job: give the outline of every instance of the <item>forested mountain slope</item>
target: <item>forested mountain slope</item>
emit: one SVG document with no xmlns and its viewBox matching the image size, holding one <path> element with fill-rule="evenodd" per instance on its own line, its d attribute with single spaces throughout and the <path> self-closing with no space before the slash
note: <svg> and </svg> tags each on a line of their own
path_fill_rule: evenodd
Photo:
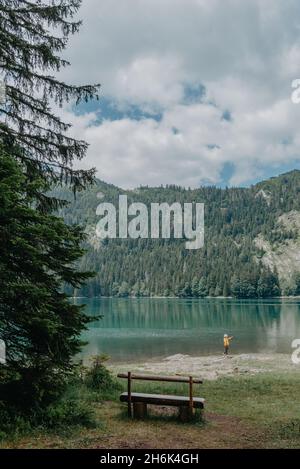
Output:
<svg viewBox="0 0 300 469">
<path fill-rule="evenodd" d="M 119 296 L 191 296 L 195 297 L 212 296 L 233 296 L 246 298 L 276 296 L 282 294 L 296 295 L 300 293 L 300 201 L 300 171 L 293 171 L 247 188 L 230 188 L 202 187 L 191 190 L 176 186 L 158 187 L 141 187 L 135 190 L 126 191 L 100 181 L 89 189 L 77 195 L 75 201 L 72 194 L 62 189 L 55 190 L 55 194 L 70 201 L 69 205 L 59 211 L 68 223 L 79 223 L 84 225 L 88 234 L 87 253 L 81 262 L 79 268 L 96 271 L 96 276 L 80 291 L 67 290 L 70 294 L 88 296 L 110 295 Z M 149 207 L 152 202 L 168 203 L 201 202 L 205 203 L 205 246 L 198 250 L 186 250 L 185 240 L 117 239 L 99 240 L 95 234 L 95 227 L 100 218 L 96 214 L 97 205 L 102 201 L 111 202 L 118 208 L 118 194 L 127 194 L 129 203 L 142 202 Z"/>
</svg>

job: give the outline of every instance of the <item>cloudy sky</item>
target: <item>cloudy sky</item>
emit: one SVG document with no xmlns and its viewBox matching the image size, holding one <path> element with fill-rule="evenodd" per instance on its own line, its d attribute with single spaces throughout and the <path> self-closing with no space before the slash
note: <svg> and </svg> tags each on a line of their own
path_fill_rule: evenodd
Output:
<svg viewBox="0 0 300 469">
<path fill-rule="evenodd" d="M 90 145 L 88 154 L 81 167 L 95 166 L 101 179 L 125 188 L 143 185 L 177 184 L 194 187 L 204 184 L 231 185 L 247 185 L 259 180 L 300 166 L 300 104 L 294 104 L 291 99 L 293 79 L 300 78 L 300 0 L 83 0 L 80 16 L 84 22 L 80 33 L 71 39 L 66 55 L 73 65 L 63 72 L 63 79 L 80 84 L 94 82 L 102 84 L 100 101 L 64 110 L 65 118 L 75 124 L 72 131 L 77 137 L 86 139 Z"/>
</svg>

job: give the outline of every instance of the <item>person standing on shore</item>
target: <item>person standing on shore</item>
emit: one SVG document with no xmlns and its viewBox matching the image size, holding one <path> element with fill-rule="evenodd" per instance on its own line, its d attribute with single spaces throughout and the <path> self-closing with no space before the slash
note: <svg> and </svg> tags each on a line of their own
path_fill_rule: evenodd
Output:
<svg viewBox="0 0 300 469">
<path fill-rule="evenodd" d="M 224 356 L 227 356 L 229 351 L 230 342 L 233 338 L 233 336 L 230 336 L 230 337 L 226 334 L 224 334 L 224 340 L 223 338 L 224 346 Z"/>
</svg>

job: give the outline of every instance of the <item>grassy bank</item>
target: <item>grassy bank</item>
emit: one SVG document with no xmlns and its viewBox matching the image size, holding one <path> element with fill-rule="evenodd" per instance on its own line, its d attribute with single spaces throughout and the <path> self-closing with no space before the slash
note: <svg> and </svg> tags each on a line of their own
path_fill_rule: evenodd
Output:
<svg viewBox="0 0 300 469">
<path fill-rule="evenodd" d="M 195 389 L 195 395 L 206 397 L 206 408 L 202 418 L 199 414 L 194 422 L 182 425 L 177 421 L 174 409 L 150 407 L 149 417 L 144 421 L 128 421 L 126 414 L 126 407 L 118 402 L 120 390 L 106 392 L 88 390 L 84 384 L 76 391 L 80 393 L 82 403 L 94 411 L 94 425 L 88 427 L 80 425 L 46 429 L 41 427 L 21 435 L 7 436 L 0 444 L 1 448 L 166 448 L 256 448 L 300 447 L 300 373 L 261 373 L 251 376 L 224 377 L 214 381 L 208 381 Z M 181 394 L 188 394 L 186 385 L 135 382 L 134 389 L 142 391 Z M 121 381 L 120 386 L 124 387 L 125 383 Z"/>
</svg>

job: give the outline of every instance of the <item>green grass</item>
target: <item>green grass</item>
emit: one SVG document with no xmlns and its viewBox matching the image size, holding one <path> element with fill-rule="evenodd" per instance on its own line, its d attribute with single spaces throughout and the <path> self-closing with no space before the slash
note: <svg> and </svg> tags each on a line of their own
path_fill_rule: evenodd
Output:
<svg viewBox="0 0 300 469">
<path fill-rule="evenodd" d="M 275 422 L 283 422 L 296 417 L 300 417 L 300 374 L 296 373 L 280 374 L 268 373 L 247 377 L 242 377 L 224 378 L 213 382 L 211 381 L 204 384 L 202 390 L 203 394 L 207 399 L 209 407 L 218 412 L 223 414 L 236 416 L 261 425 L 269 425 Z"/>
<path fill-rule="evenodd" d="M 212 381 L 207 381 L 200 385 L 194 385 L 194 396 L 206 398 L 205 410 L 211 412 L 227 416 L 236 417 L 254 426 L 259 430 L 268 434 L 270 438 L 275 440 L 283 438 L 293 440 L 296 446 L 300 448 L 300 373 L 283 373 L 279 374 L 273 373 L 261 373 L 250 376 L 225 377 Z M 140 392 L 188 395 L 188 385 L 184 384 L 140 382 L 133 381 L 133 391 Z M 127 386 L 123 383 L 124 391 Z"/>
<path fill-rule="evenodd" d="M 17 435 L 2 440 L 2 447 L 97 447 L 104 437 L 106 447 L 127 447 L 129 432 L 132 436 L 131 442 L 137 442 L 135 447 L 142 447 L 143 441 L 150 441 L 154 444 L 172 446 L 176 442 L 183 447 L 198 447 L 200 442 L 207 447 L 294 447 L 300 448 L 300 373 L 289 373 L 276 374 L 272 372 L 245 376 L 226 377 L 213 381 L 207 381 L 202 385 L 194 385 L 194 395 L 206 398 L 204 420 L 198 417 L 189 424 L 180 424 L 173 415 L 159 414 L 159 407 L 143 422 L 129 421 L 126 414 L 126 405 L 119 403 L 120 390 L 126 389 L 126 380 L 119 380 L 119 386 L 112 389 L 95 390 L 83 385 L 69 388 L 64 401 L 78 399 L 84 415 L 84 408 L 95 412 L 95 425 L 89 427 L 88 422 L 81 421 L 81 414 L 70 416 L 79 423 L 75 426 L 55 424 L 55 411 L 52 427 L 29 430 L 23 436 Z M 142 392 L 188 395 L 188 385 L 168 383 L 133 381 L 133 391 Z M 239 430 L 234 428 L 236 424 L 243 428 L 244 438 L 241 443 Z M 231 432 L 227 440 L 226 431 L 227 425 Z M 64 416 L 66 410 L 63 405 L 61 412 Z"/>
</svg>

